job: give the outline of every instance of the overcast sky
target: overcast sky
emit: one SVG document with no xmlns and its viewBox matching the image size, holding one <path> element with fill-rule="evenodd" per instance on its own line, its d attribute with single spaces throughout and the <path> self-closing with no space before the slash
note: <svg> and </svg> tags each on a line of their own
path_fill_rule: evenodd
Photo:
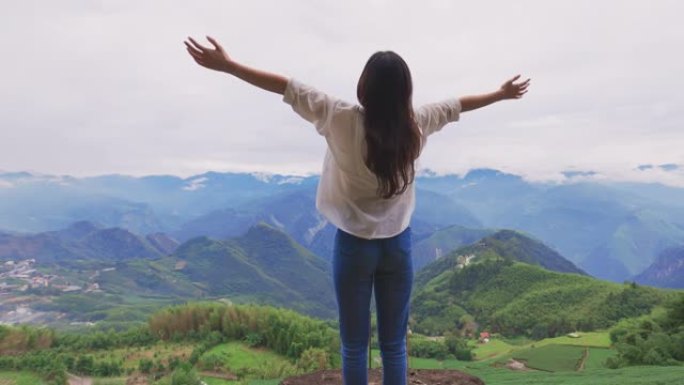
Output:
<svg viewBox="0 0 684 385">
<path fill-rule="evenodd" d="M 450 97 L 496 90 L 502 82 L 518 72 L 533 79 L 530 91 L 522 100 L 505 102 L 462 115 L 461 120 L 432 137 L 421 159 L 421 166 L 442 173 L 463 173 L 472 168 L 489 167 L 519 174 L 533 180 L 560 180 L 563 171 L 594 171 L 597 179 L 656 181 L 684 186 L 684 22 L 684 2 L 675 0 L 629 1 L 449 1 L 445 0 L 303 1 L 233 1 L 23 0 L 4 3 L 0 18 L 0 170 L 66 174 L 78 176 L 115 173 L 192 175 L 208 171 L 260 171 L 302 174 L 319 172 L 325 148 L 324 139 L 275 95 L 255 89 L 227 75 L 198 67 L 187 54 L 181 41 L 189 35 L 199 39 L 208 34 L 218 39 L 234 59 L 249 65 L 295 77 L 329 93 L 354 101 L 357 78 L 370 53 L 390 48 L 404 57 L 413 70 L 415 105 Z"/>
</svg>

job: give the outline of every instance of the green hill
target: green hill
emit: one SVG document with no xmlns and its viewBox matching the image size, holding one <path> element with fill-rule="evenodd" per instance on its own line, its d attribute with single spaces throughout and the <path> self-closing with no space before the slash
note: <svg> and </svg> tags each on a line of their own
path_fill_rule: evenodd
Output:
<svg viewBox="0 0 684 385">
<path fill-rule="evenodd" d="M 154 295 L 169 295 L 185 297 L 227 297 L 234 301 L 264 303 L 288 307 L 308 314 L 325 318 L 333 318 L 335 308 L 328 263 L 305 249 L 283 232 L 264 224 L 258 224 L 241 237 L 224 240 L 217 240 L 204 237 L 195 238 L 179 246 L 173 255 L 152 261 L 140 260 L 119 263 L 115 270 L 103 272 L 98 280 L 105 291 Z"/>
<path fill-rule="evenodd" d="M 416 276 L 416 285 L 423 285 L 440 274 L 444 271 L 465 263 L 475 263 L 493 259 L 495 260 L 504 259 L 512 260 L 540 266 L 553 271 L 582 274 L 586 274 L 559 254 L 542 243 L 519 232 L 511 230 L 501 230 L 475 242 L 471 245 L 454 250 L 444 257 L 436 260 L 422 269 Z M 459 235 L 455 243 L 461 242 L 466 237 Z M 469 233 L 459 232 L 466 235 Z M 452 235 L 453 231 L 447 234 Z"/>
<path fill-rule="evenodd" d="M 459 249 L 447 256 L 430 264 L 418 273 L 412 301 L 413 327 L 416 331 L 428 334 L 441 334 L 463 328 L 469 315 L 482 327 L 508 335 L 522 334 L 538 338 L 563 334 L 575 330 L 590 330 L 609 327 L 622 318 L 636 316 L 647 313 L 668 296 L 667 292 L 652 288 L 601 281 L 582 274 L 580 270 L 544 245 L 512 231 L 503 231 L 486 238 L 474 245 Z"/>
</svg>

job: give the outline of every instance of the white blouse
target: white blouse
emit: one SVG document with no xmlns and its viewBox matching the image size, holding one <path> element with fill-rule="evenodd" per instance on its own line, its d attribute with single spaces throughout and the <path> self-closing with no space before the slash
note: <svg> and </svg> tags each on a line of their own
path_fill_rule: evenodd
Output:
<svg viewBox="0 0 684 385">
<path fill-rule="evenodd" d="M 295 112 L 314 125 L 319 134 L 325 137 L 328 146 L 317 191 L 316 207 L 333 225 L 346 232 L 365 239 L 387 238 L 397 235 L 408 227 L 415 207 L 415 187 L 413 183 L 402 194 L 386 199 L 377 195 L 378 183 L 376 177 L 364 162 L 365 140 L 362 107 L 332 97 L 294 79 L 289 79 L 283 98 L 284 102 L 290 104 Z M 459 100 L 454 98 L 420 107 L 414 111 L 416 121 L 422 132 L 421 152 L 425 144 L 428 136 L 439 130 L 448 123 L 458 121 L 461 108 Z"/>
</svg>

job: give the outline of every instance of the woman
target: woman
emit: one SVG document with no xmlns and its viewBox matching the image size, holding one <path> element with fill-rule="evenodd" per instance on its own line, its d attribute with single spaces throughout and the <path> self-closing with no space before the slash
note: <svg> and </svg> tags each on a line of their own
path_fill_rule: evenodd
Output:
<svg viewBox="0 0 684 385">
<path fill-rule="evenodd" d="M 280 94 L 295 112 L 314 125 L 319 134 L 325 137 L 328 147 L 317 192 L 316 207 L 337 229 L 333 257 L 333 277 L 338 306 L 342 352 L 344 385 L 367 385 L 366 363 L 369 334 L 370 298 L 374 286 L 377 311 L 379 342 L 383 364 L 383 385 L 405 385 L 407 381 L 407 361 L 405 343 L 413 275 L 409 221 L 415 205 L 414 164 L 426 142 L 428 136 L 450 122 L 458 120 L 461 112 L 476 109 L 504 99 L 517 99 L 527 92 L 530 80 L 515 83 L 519 75 L 504 83 L 499 90 L 486 94 L 451 99 L 412 110 L 412 82 L 409 68 L 400 56 L 390 51 L 374 53 L 368 61 L 357 84 L 358 105 L 339 100 L 293 79 L 251 68 L 232 60 L 216 40 L 206 37 L 214 48 L 204 47 L 191 38 L 184 42 L 188 52 L 197 63 L 207 68 L 225 72 L 265 90 Z"/>
</svg>

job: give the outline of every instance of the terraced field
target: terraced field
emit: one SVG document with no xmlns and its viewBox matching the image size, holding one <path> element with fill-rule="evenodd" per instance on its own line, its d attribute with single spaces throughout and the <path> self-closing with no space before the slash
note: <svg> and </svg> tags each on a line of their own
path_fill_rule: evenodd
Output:
<svg viewBox="0 0 684 385">
<path fill-rule="evenodd" d="M 0 371 L 0 385 L 43 385 L 44 383 L 39 377 L 34 374 L 27 372 L 20 372 Z"/>
<path fill-rule="evenodd" d="M 577 371 L 580 367 L 586 348 L 578 346 L 568 345 L 550 344 L 539 347 L 535 347 L 519 350 L 511 353 L 511 357 L 518 361 L 524 362 L 528 368 L 550 372 Z"/>
</svg>

